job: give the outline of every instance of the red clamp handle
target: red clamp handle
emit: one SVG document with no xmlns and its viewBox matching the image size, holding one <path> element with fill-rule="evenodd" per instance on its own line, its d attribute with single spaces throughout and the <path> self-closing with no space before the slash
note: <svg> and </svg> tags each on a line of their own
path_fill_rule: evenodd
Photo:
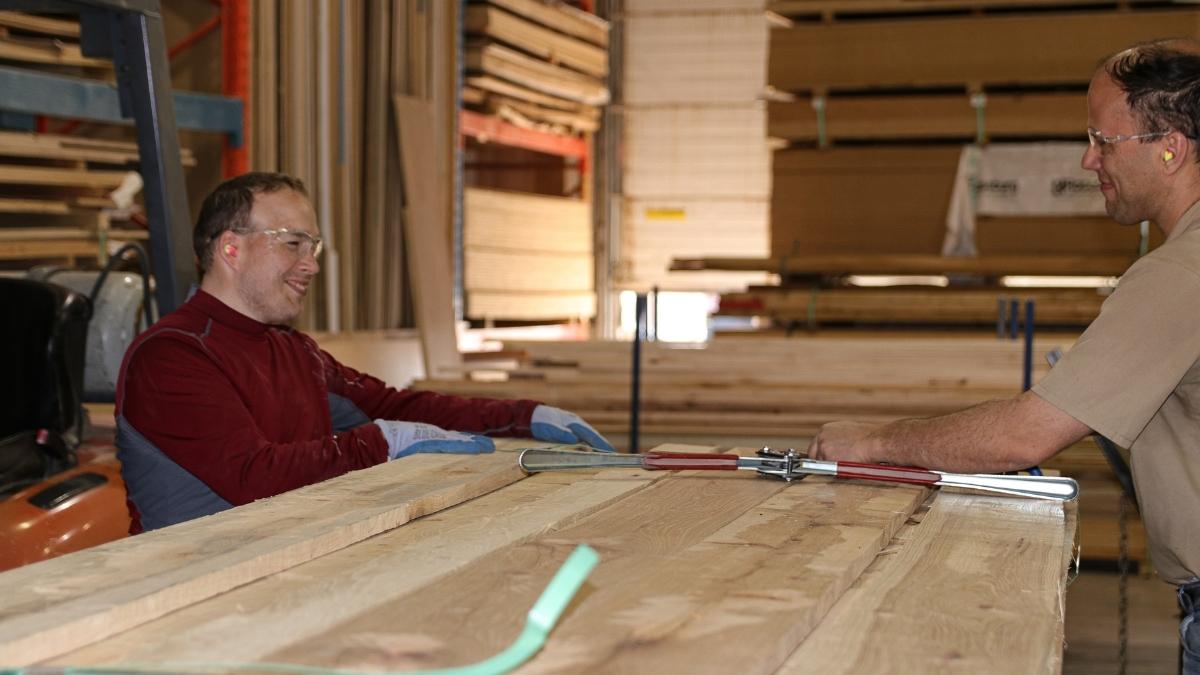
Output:
<svg viewBox="0 0 1200 675">
<path fill-rule="evenodd" d="M 837 477 L 849 479 L 877 480 L 931 486 L 936 484 L 941 478 L 940 474 L 918 467 L 894 466 L 848 462 L 837 462 Z"/>
<path fill-rule="evenodd" d="M 643 455 L 643 468 L 651 470 L 734 470 L 738 469 L 739 456 L 724 454 L 683 453 L 657 452 L 648 452 Z"/>
</svg>

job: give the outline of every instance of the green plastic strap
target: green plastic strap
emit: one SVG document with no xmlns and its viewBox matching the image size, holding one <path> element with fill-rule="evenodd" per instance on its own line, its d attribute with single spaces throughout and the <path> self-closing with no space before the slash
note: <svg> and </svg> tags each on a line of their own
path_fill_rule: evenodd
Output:
<svg viewBox="0 0 1200 675">
<path fill-rule="evenodd" d="M 985 143 L 986 137 L 985 111 L 987 100 L 986 94 L 981 93 L 976 93 L 971 95 L 970 100 L 970 105 L 975 109 L 976 125 L 976 143 L 981 145 Z"/>
<path fill-rule="evenodd" d="M 811 103 L 816 114 L 817 134 L 817 139 L 818 147 L 823 148 L 828 147 L 828 142 L 826 124 L 826 97 L 822 95 L 813 96 Z"/>
<path fill-rule="evenodd" d="M 579 545 L 559 569 L 529 612 L 523 630 L 515 641 L 504 651 L 483 661 L 463 667 L 420 671 L 367 671 L 323 668 L 281 663 L 206 663 L 127 665 L 113 667 L 51 668 L 40 667 L 29 669 L 0 670 L 1 675 L 43 675 L 47 673 L 60 672 L 66 675 L 109 675 L 115 673 L 203 670 L 254 670 L 319 675 L 380 675 L 401 672 L 405 675 L 498 675 L 515 669 L 530 659 L 543 647 L 548 635 L 579 589 L 599 561 L 599 555 L 587 545 Z"/>
</svg>

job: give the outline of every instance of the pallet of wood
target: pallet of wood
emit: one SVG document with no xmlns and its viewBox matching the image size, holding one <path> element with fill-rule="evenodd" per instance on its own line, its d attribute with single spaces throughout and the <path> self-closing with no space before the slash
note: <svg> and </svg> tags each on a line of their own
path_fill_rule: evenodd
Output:
<svg viewBox="0 0 1200 675">
<path fill-rule="evenodd" d="M 535 671 L 586 672 L 597 671 L 787 673 L 943 670 L 949 664 L 993 672 L 1054 672 L 1061 666 L 1065 584 L 1075 525 L 1072 509 L 1062 503 L 939 492 L 908 486 L 851 483 L 814 478 L 789 484 L 746 475 L 629 470 L 523 475 L 516 466 L 517 441 L 490 455 L 469 458 L 428 455 L 393 462 L 205 518 L 0 575 L 0 663 L 195 669 L 218 653 L 225 664 L 287 663 L 313 668 L 405 670 L 461 666 L 499 653 L 516 638 L 535 599 L 576 545 L 588 544 L 599 552 L 599 563 L 527 667 Z M 661 450 L 715 452 L 716 448 L 675 445 Z M 979 624 L 989 625 L 989 640 L 979 640 Z M 1003 588 L 979 580 L 1004 577 Z"/>
<path fill-rule="evenodd" d="M 464 26 L 468 36 L 465 52 L 466 75 L 463 100 L 470 108 L 493 115 L 516 126 L 567 136 L 595 132 L 599 127 L 600 107 L 608 103 L 609 95 L 604 79 L 608 71 L 608 22 L 563 3 L 545 3 L 534 0 L 489 0 L 469 4 L 464 15 Z"/>
</svg>

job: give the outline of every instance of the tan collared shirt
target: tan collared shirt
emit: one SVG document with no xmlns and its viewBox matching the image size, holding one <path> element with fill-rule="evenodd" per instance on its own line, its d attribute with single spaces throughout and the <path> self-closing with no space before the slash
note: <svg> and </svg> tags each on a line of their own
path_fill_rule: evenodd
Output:
<svg viewBox="0 0 1200 675">
<path fill-rule="evenodd" d="M 1033 389 L 1039 396 L 1131 452 L 1134 479 L 1155 565 L 1163 579 L 1177 585 L 1200 576 L 1200 202 L 1186 212 L 1162 246 L 1140 259 L 1130 267 L 1098 315 L 1067 355 Z"/>
</svg>

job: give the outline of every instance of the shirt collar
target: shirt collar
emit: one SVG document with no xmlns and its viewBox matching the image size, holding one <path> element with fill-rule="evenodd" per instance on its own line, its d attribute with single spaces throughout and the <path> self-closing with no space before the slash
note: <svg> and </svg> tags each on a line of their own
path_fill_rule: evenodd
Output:
<svg viewBox="0 0 1200 675">
<path fill-rule="evenodd" d="M 199 288 L 195 294 L 188 302 L 220 323 L 240 332 L 255 336 L 263 334 L 270 326 L 249 317 L 233 309 L 214 296 Z"/>
<path fill-rule="evenodd" d="M 1175 225 L 1170 234 L 1167 236 L 1166 241 L 1171 241 L 1186 231 L 1200 229 L 1200 201 L 1198 201 L 1187 210 Z"/>
</svg>

